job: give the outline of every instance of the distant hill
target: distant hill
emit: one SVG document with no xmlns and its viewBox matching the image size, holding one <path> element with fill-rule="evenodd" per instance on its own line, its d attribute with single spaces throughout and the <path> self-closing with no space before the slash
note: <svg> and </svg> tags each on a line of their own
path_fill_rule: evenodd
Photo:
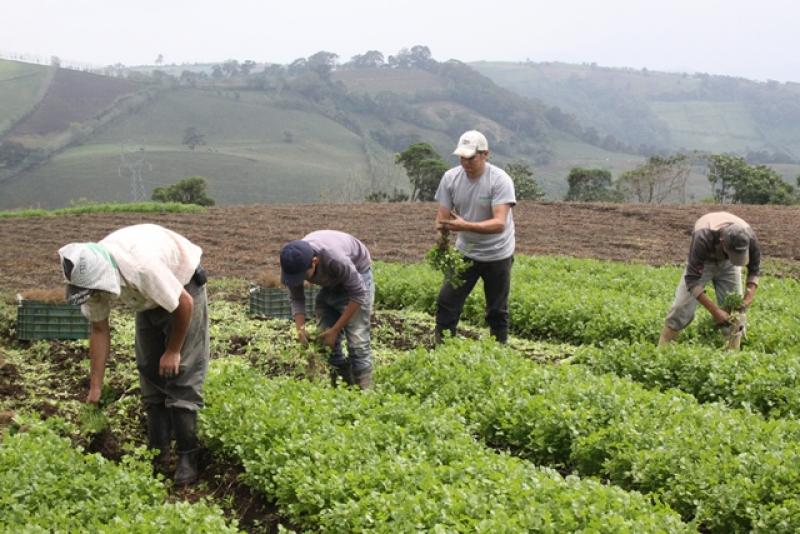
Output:
<svg viewBox="0 0 800 534">
<path fill-rule="evenodd" d="M 0 61 L 0 136 L 1 143 L 19 143 L 26 152 L 14 166 L 0 166 L 0 209 L 35 206 L 60 207 L 77 200 L 123 201 L 149 195 L 153 189 L 195 175 L 207 177 L 210 196 L 219 203 L 359 201 L 370 191 L 409 187 L 403 170 L 394 163 L 394 155 L 416 141 L 430 142 L 453 166 L 458 163 L 450 154 L 461 131 L 478 127 L 489 136 L 493 161 L 501 166 L 516 160 L 528 163 L 549 195 L 559 199 L 566 190 L 565 177 L 573 166 L 606 168 L 616 174 L 640 164 L 648 153 L 681 149 L 748 152 L 788 158 L 777 166 L 789 179 L 800 171 L 794 155 L 800 152 L 799 126 L 773 118 L 772 129 L 754 110 L 794 101 L 794 87 L 773 87 L 777 100 L 768 100 L 769 88 L 745 101 L 710 90 L 723 82 L 686 76 L 552 64 L 477 63 L 471 66 L 457 61 L 437 62 L 417 46 L 408 56 L 370 64 L 336 64 L 335 57 L 322 52 L 287 65 L 221 64 L 124 69 L 109 68 L 111 76 Z M 688 184 L 688 199 L 708 197 L 708 184 L 699 168 Z M 188 128 L 201 135 L 204 143 L 190 148 L 183 140 Z M 736 82 L 751 92 L 756 91 L 749 84 Z"/>
<path fill-rule="evenodd" d="M 714 76 L 701 73 L 691 74 L 671 73 L 559 63 L 541 63 L 475 62 L 471 66 L 501 86 L 525 96 L 542 100 L 571 114 L 585 127 L 593 127 L 599 135 L 610 134 L 629 145 L 644 144 L 667 150 L 695 150 L 711 152 L 735 152 L 773 160 L 762 163 L 781 163 L 800 162 L 800 83 L 763 83 L 727 76 Z"/>
</svg>

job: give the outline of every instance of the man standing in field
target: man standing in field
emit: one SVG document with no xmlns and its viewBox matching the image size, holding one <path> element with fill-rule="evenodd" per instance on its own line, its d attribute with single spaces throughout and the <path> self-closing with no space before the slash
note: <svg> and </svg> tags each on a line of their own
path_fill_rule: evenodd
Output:
<svg viewBox="0 0 800 534">
<path fill-rule="evenodd" d="M 329 362 L 334 368 L 330 376 L 334 386 L 339 378 L 349 385 L 356 385 L 363 390 L 372 385 L 372 362 L 370 342 L 370 318 L 374 300 L 375 289 L 371 269 L 371 256 L 365 245 L 353 236 L 343 232 L 331 230 L 321 230 L 310 233 L 301 239 L 285 243 L 280 253 L 282 281 L 290 291 L 291 309 L 300 342 L 305 344 L 309 341 L 305 328 L 305 302 L 304 285 L 306 281 L 322 286 L 316 298 L 316 308 L 322 330 L 321 341 L 333 350 Z M 348 357 L 343 356 L 342 344 L 343 335 L 347 339 Z"/>
<path fill-rule="evenodd" d="M 456 247 L 470 263 L 461 276 L 462 282 L 457 288 L 446 281 L 440 290 L 437 302 L 435 337 L 439 343 L 446 330 L 453 336 L 465 302 L 479 278 L 483 279 L 486 302 L 486 319 L 492 335 L 501 343 L 507 342 L 509 320 L 508 301 L 515 243 L 515 235 L 512 208 L 516 203 L 513 181 L 506 172 L 488 162 L 489 152 L 488 142 L 482 133 L 471 129 L 462 135 L 453 154 L 460 157 L 460 165 L 445 172 L 440 182 L 435 198 L 439 203 L 435 227 L 441 232 L 458 232 Z"/>
<path fill-rule="evenodd" d="M 742 295 L 741 278 L 742 266 L 747 265 L 746 293 L 743 299 L 743 307 L 747 308 L 752 302 L 757 289 L 761 255 L 760 248 L 754 232 L 746 221 L 728 212 L 713 212 L 700 217 L 694 226 L 686 268 L 676 290 L 674 301 L 666 319 L 658 344 L 664 345 L 676 339 L 680 331 L 690 324 L 694 317 L 698 301 L 706 308 L 718 325 L 726 325 L 730 319 L 729 313 L 721 308 L 725 296 L 732 293 Z M 704 293 L 704 287 L 710 280 L 714 285 L 717 304 Z"/>
<path fill-rule="evenodd" d="M 201 249 L 179 234 L 153 224 L 142 224 L 118 229 L 97 243 L 73 243 L 60 248 L 59 253 L 67 284 L 67 301 L 81 305 L 82 312 L 91 323 L 90 352 L 91 363 L 90 384 L 87 402 L 96 403 L 100 400 L 105 368 L 111 341 L 109 318 L 111 306 L 120 303 L 135 310 L 135 352 L 142 397 L 147 415 L 148 446 L 159 451 L 154 465 L 163 470 L 168 463 L 171 437 L 174 431 L 179 458 L 173 482 L 179 485 L 192 484 L 198 479 L 196 422 L 198 410 L 203 406 L 202 390 L 209 359 L 208 315 L 204 271 L 200 265 Z"/>
</svg>

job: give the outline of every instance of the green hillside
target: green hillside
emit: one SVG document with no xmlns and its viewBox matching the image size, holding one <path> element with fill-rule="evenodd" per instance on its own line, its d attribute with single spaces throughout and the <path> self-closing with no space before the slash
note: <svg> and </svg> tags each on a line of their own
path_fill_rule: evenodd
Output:
<svg viewBox="0 0 800 534">
<path fill-rule="evenodd" d="M 712 152 L 737 152 L 744 155 L 751 151 L 780 152 L 800 162 L 800 83 L 761 83 L 734 77 L 656 72 L 645 70 L 603 68 L 593 65 L 575 65 L 560 63 L 541 63 L 475 62 L 471 66 L 501 86 L 526 96 L 543 100 L 575 116 L 580 124 L 594 128 L 601 134 L 610 134 L 633 146 L 643 144 L 669 150 L 696 150 Z"/>
<path fill-rule="evenodd" d="M 41 98 L 51 79 L 52 69 L 38 65 L 5 60 L 0 60 L 0 136 L 8 131 L 14 123 L 21 119 L 32 110 Z"/>
<path fill-rule="evenodd" d="M 46 162 L 4 183 L 0 207 L 31 206 L 55 207 L 76 199 L 131 200 L 131 169 L 139 170 L 147 195 L 156 187 L 170 184 L 187 176 L 198 175 L 207 177 L 210 195 L 221 203 L 272 202 L 295 202 L 360 199 L 369 185 L 369 165 L 363 140 L 339 124 L 319 114 L 277 107 L 258 94 L 240 94 L 238 99 L 226 93 L 188 89 L 177 89 L 162 93 L 139 111 L 114 122 L 80 146 L 68 149 Z M 184 130 L 192 126 L 205 136 L 206 144 L 191 150 L 182 144 Z"/>
<path fill-rule="evenodd" d="M 370 192 L 409 188 L 403 169 L 394 163 L 395 155 L 416 142 L 429 142 L 452 166 L 458 163 L 450 154 L 457 138 L 465 129 L 481 129 L 489 138 L 493 163 L 503 166 L 511 162 L 526 162 L 550 198 L 562 198 L 567 188 L 566 177 L 573 166 L 607 169 L 615 176 L 642 163 L 647 155 L 677 151 L 736 152 L 775 166 L 792 184 L 800 171 L 800 84 L 760 84 L 736 78 L 676 74 L 553 63 L 477 63 L 471 66 L 458 61 L 436 62 L 425 47 L 415 47 L 407 55 L 368 64 L 338 63 L 335 56 L 324 51 L 286 66 L 227 63 L 151 71 L 111 69 L 109 76 L 0 61 L 0 115 L 9 125 L 0 137 L 9 159 L 0 161 L 0 209 L 27 207 L 64 207 L 77 200 L 120 201 L 148 199 L 154 188 L 169 185 L 189 176 L 206 177 L 210 196 L 220 204 L 359 201 Z M 699 166 L 688 180 L 686 198 L 697 200 L 710 196 L 710 186 Z M 191 149 L 183 140 L 188 130 L 200 135 L 203 141 Z M 11 112 L 17 108 L 29 110 L 20 116 Z"/>
</svg>

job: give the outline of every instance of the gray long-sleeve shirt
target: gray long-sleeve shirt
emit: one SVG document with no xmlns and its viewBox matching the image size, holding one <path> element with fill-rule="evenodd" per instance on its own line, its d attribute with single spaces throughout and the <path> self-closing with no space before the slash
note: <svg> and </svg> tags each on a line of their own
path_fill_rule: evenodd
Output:
<svg viewBox="0 0 800 534">
<path fill-rule="evenodd" d="M 332 230 L 320 230 L 308 234 L 302 239 L 310 244 L 314 254 L 319 259 L 314 275 L 307 281 L 328 288 L 337 288 L 347 293 L 350 299 L 362 305 L 367 302 L 368 292 L 361 275 L 371 269 L 371 257 L 369 251 L 363 243 L 351 235 L 343 232 Z M 305 297 L 302 285 L 289 288 L 292 315 L 305 314 Z"/>
<path fill-rule="evenodd" d="M 703 291 L 703 286 L 699 283 L 706 262 L 718 262 L 727 258 L 720 241 L 720 230 L 731 223 L 736 223 L 746 228 L 750 234 L 747 282 L 757 285 L 760 272 L 760 263 L 761 253 L 757 238 L 748 223 L 736 216 L 726 212 L 712 212 L 701 217 L 696 223 L 694 228 L 686 270 L 685 281 L 687 289 L 694 297 L 698 297 Z"/>
</svg>

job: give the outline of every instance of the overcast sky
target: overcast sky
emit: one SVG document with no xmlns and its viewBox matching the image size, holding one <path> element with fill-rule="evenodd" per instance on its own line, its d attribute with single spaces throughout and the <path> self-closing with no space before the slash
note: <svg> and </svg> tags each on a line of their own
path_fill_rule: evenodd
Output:
<svg viewBox="0 0 800 534">
<path fill-rule="evenodd" d="M 388 2 L 377 0 L 302 1 L 230 0 L 214 2 L 201 0 L 0 0 L 3 24 L 0 33 L 0 54 L 23 53 L 48 58 L 52 56 L 99 66 L 121 63 L 129 66 L 153 63 L 160 53 L 166 63 L 217 62 L 229 59 L 284 63 L 324 50 L 338 54 L 342 61 L 373 48 L 389 56 L 404 47 L 427 44 L 436 60 L 458 59 L 465 62 L 479 60 L 593 62 L 605 66 L 734 75 L 760 80 L 800 81 L 800 55 L 796 38 L 800 16 L 800 2 L 789 0 L 515 0 L 411 0 Z"/>
</svg>

